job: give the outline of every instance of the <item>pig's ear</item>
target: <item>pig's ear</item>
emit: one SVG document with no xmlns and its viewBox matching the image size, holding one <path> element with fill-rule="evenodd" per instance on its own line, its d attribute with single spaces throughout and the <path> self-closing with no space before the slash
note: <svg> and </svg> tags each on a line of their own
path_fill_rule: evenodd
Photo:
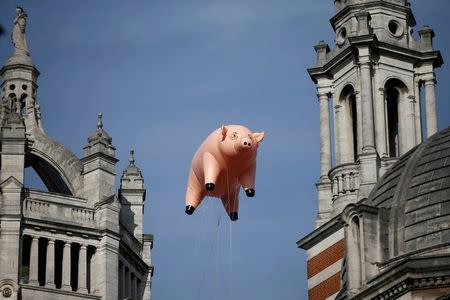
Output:
<svg viewBox="0 0 450 300">
<path fill-rule="evenodd" d="M 223 125 L 221 127 L 221 141 L 224 141 L 226 137 L 228 129 Z"/>
<path fill-rule="evenodd" d="M 265 133 L 263 132 L 259 132 L 261 133 L 253 133 L 252 136 L 258 143 L 262 141 L 264 137 Z"/>
</svg>

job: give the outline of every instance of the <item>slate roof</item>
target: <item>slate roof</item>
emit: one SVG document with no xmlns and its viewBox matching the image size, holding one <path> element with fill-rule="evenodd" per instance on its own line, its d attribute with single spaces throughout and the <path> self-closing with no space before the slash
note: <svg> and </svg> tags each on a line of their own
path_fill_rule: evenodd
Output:
<svg viewBox="0 0 450 300">
<path fill-rule="evenodd" d="M 380 180 L 371 193 L 366 203 L 373 206 L 391 208 L 391 214 L 389 230 L 394 238 L 394 255 L 406 253 L 450 242 L 450 127 L 437 133 L 421 144 L 402 156 Z"/>
</svg>

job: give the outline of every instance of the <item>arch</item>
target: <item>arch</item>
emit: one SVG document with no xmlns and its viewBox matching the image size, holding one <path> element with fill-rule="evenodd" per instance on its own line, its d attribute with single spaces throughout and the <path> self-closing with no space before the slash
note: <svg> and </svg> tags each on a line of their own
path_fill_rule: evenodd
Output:
<svg viewBox="0 0 450 300">
<path fill-rule="evenodd" d="M 69 185 L 68 181 L 65 177 L 63 172 L 59 170 L 54 163 L 44 155 L 40 155 L 34 151 L 27 154 L 26 157 L 26 167 L 32 167 L 36 172 L 44 184 L 47 188 L 49 192 L 52 192 L 69 195 L 73 195 Z"/>
<path fill-rule="evenodd" d="M 388 156 L 392 158 L 400 156 L 404 147 L 402 139 L 407 126 L 403 123 L 406 118 L 405 111 L 405 104 L 403 100 L 408 93 L 408 88 L 399 78 L 392 77 L 385 81 L 384 90 L 385 106 L 386 140 Z"/>
<path fill-rule="evenodd" d="M 340 122 L 339 139 L 341 143 L 341 162 L 344 163 L 353 162 L 357 160 L 357 156 L 359 151 L 358 146 L 358 121 L 356 101 L 356 95 L 355 90 L 352 84 L 346 84 L 342 90 L 339 97 L 339 101 L 341 108 L 342 113 Z"/>
</svg>

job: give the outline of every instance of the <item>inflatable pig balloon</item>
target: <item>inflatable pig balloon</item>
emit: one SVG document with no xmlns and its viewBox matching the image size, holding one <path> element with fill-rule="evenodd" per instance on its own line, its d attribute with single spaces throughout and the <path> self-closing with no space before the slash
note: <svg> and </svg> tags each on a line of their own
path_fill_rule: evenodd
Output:
<svg viewBox="0 0 450 300">
<path fill-rule="evenodd" d="M 238 220 L 238 196 L 240 187 L 243 187 L 247 196 L 252 198 L 255 194 L 255 182 L 256 160 L 257 149 L 264 136 L 264 132 L 260 133 L 253 133 L 245 127 L 238 125 L 226 125 L 216 130 L 207 137 L 195 154 L 192 161 L 189 173 L 186 196 L 186 214 L 191 215 L 200 204 L 206 195 L 208 196 L 220 198 L 227 213 L 232 221 Z"/>
</svg>

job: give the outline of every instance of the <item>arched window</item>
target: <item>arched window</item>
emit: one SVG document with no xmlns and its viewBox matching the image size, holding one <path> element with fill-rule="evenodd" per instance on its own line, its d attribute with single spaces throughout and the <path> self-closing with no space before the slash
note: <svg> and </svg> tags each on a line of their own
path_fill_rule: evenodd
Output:
<svg viewBox="0 0 450 300">
<path fill-rule="evenodd" d="M 397 79 L 391 79 L 386 82 L 385 87 L 386 127 L 386 137 L 388 156 L 392 158 L 395 157 L 399 157 L 402 153 L 402 134 L 407 131 L 406 125 L 401 123 L 402 121 L 401 115 L 404 110 L 401 100 L 407 92 L 407 89 L 404 83 Z"/>
<path fill-rule="evenodd" d="M 352 85 L 346 85 L 342 91 L 340 97 L 340 103 L 342 112 L 341 117 L 340 131 L 341 153 L 341 159 L 343 163 L 356 161 L 358 154 L 358 133 L 357 126 L 358 122 L 357 117 L 357 111 L 355 91 Z"/>
<path fill-rule="evenodd" d="M 386 91 L 387 118 L 387 126 L 388 148 L 388 154 L 390 158 L 399 156 L 399 139 L 398 135 L 399 131 L 398 105 L 399 93 L 395 87 L 389 87 Z"/>
</svg>

